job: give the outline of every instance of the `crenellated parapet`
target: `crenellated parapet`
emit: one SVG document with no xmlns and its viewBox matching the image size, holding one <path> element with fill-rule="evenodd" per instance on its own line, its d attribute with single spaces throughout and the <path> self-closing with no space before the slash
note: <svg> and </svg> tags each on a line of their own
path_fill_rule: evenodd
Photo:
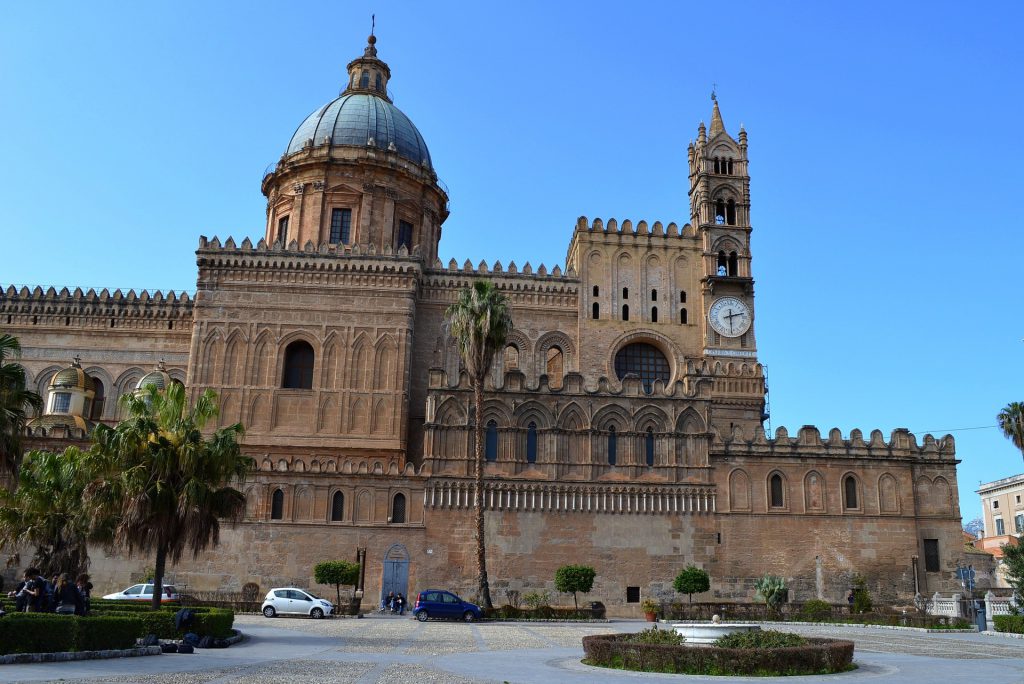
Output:
<svg viewBox="0 0 1024 684">
<path fill-rule="evenodd" d="M 254 245 L 248 237 L 238 243 L 230 236 L 222 243 L 218 237 L 201 236 L 196 250 L 200 286 L 209 286 L 225 280 L 240 282 L 271 282 L 315 285 L 344 284 L 379 285 L 386 279 L 392 286 L 396 277 L 400 280 L 398 286 L 411 286 L 421 271 L 421 258 L 416 250 L 410 251 L 402 245 L 397 251 L 388 246 L 380 250 L 371 245 L 367 247 L 329 243 L 314 244 L 310 240 L 300 246 L 294 239 L 285 246 L 278 241 L 269 244 L 262 238 Z"/>
<path fill-rule="evenodd" d="M 579 288 L 579 282 L 573 269 L 563 272 L 558 264 L 549 269 L 543 264 L 534 269 L 528 261 L 521 269 L 513 261 L 504 266 L 499 260 L 490 265 L 482 261 L 475 267 L 468 259 L 460 266 L 455 259 L 451 259 L 446 268 L 439 260 L 424 273 L 422 297 L 423 301 L 447 304 L 457 300 L 459 291 L 481 278 L 489 279 L 504 293 L 514 306 L 523 307 L 538 306 L 576 311 Z"/>
<path fill-rule="evenodd" d="M 584 233 L 595 239 L 603 235 L 622 237 L 651 238 L 697 238 L 697 233 L 693 226 L 688 223 L 679 228 L 676 223 L 671 222 L 665 226 L 659 220 L 650 224 L 642 219 L 635 226 L 631 220 L 627 219 L 620 224 L 616 219 L 612 218 L 605 222 L 600 217 L 590 221 L 584 216 L 580 216 L 575 227 L 575 234 Z"/>
<path fill-rule="evenodd" d="M 873 430 L 866 441 L 860 429 L 852 429 L 847 439 L 837 427 L 830 430 L 827 439 L 822 439 L 820 431 L 814 426 L 802 426 L 792 438 L 785 426 L 776 429 L 774 438 L 769 438 L 762 427 L 757 427 L 751 437 L 745 436 L 739 426 L 734 426 L 732 432 L 724 435 L 714 430 L 713 450 L 717 453 L 758 457 L 803 457 L 822 458 L 851 457 L 871 459 L 923 459 L 931 461 L 955 461 L 955 442 L 953 436 L 948 434 L 938 439 L 930 434 L 924 435 L 923 442 L 919 445 L 916 436 L 903 427 L 892 431 L 887 442 L 880 430 Z"/>
<path fill-rule="evenodd" d="M 129 289 L 126 293 L 119 289 L 83 290 L 77 286 L 73 291 L 65 287 L 61 289 L 23 286 L 19 289 L 12 285 L 0 292 L 0 314 L 7 324 L 58 327 L 81 326 L 92 327 L 165 328 L 184 327 L 191 324 L 194 300 L 187 292 L 139 290 Z"/>
</svg>

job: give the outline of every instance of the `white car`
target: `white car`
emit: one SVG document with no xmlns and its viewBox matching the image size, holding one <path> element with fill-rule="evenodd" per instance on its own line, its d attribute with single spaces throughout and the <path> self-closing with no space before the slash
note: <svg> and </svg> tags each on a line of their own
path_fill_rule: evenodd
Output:
<svg viewBox="0 0 1024 684">
<path fill-rule="evenodd" d="M 304 590 L 296 588 L 273 588 L 268 592 L 262 605 L 262 611 L 265 617 L 272 618 L 279 614 L 291 614 L 306 615 L 317 620 L 333 613 L 335 608 L 332 603 Z"/>
<path fill-rule="evenodd" d="M 144 602 L 152 602 L 154 584 L 136 584 L 124 590 L 103 596 L 103 599 L 122 600 L 128 600 Z M 176 588 L 172 585 L 163 585 L 163 596 L 160 603 L 174 602 L 179 600 Z"/>
</svg>

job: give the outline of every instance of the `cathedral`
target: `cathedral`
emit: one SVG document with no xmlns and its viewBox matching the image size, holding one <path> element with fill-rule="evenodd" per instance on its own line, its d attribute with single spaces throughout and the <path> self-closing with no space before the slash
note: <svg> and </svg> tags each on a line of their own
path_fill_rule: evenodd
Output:
<svg viewBox="0 0 1024 684">
<path fill-rule="evenodd" d="M 494 364 L 484 393 L 486 538 L 493 599 L 503 604 L 505 590 L 552 590 L 556 567 L 570 563 L 593 565 L 598 575 L 590 599 L 603 601 L 614 615 L 637 615 L 642 598 L 673 598 L 672 578 L 691 562 L 711 573 L 711 591 L 700 600 L 751 601 L 755 579 L 768 572 L 786 577 L 792 600 L 844 601 L 854 575 L 864 575 L 874 596 L 896 601 L 958 588 L 953 574 L 962 548 L 953 437 L 822 431 L 810 426 L 766 434 L 766 384 L 757 349 L 747 132 L 729 133 L 717 104 L 687 150 L 690 217 L 679 223 L 580 218 L 566 226 L 566 266 L 439 262 L 437 249 L 450 208 L 423 136 L 389 96 L 390 71 L 371 36 L 362 54 L 350 62 L 343 92 L 303 120 L 263 179 L 267 222 L 262 237 L 199 237 L 195 292 L 8 288 L 0 293 L 0 322 L 23 343 L 22 363 L 47 405 L 28 427 L 27 447 L 54 449 L 85 442 L 94 424 L 117 422 L 119 396 L 149 384 L 183 383 L 192 395 L 211 387 L 220 395 L 220 424 L 243 423 L 243 447 L 257 468 L 241 486 L 248 502 L 244 521 L 223 532 L 220 547 L 170 568 L 170 579 L 188 591 L 239 591 L 243 585 L 312 587 L 312 566 L 322 560 L 353 559 L 365 548 L 365 595 L 442 587 L 473 597 L 475 573 L 472 391 L 445 322 L 445 310 L 474 280 L 489 279 L 511 304 L 514 329 Z M 153 560 L 108 555 L 96 549 L 91 570 L 100 590 L 131 582 Z"/>
</svg>

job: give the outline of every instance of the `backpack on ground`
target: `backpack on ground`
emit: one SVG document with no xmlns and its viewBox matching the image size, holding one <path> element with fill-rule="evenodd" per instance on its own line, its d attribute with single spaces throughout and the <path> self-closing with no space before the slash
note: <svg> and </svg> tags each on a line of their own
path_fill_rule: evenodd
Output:
<svg viewBox="0 0 1024 684">
<path fill-rule="evenodd" d="M 142 638 L 141 643 L 142 646 L 147 647 L 159 645 L 159 639 L 156 635 L 151 633 Z"/>
<path fill-rule="evenodd" d="M 192 645 L 185 643 L 183 643 L 177 646 L 177 653 L 184 654 L 193 654 L 194 650 Z"/>
<path fill-rule="evenodd" d="M 220 638 L 214 638 L 212 646 L 214 648 L 226 648 L 230 645 L 226 639 Z"/>
<path fill-rule="evenodd" d="M 184 643 L 192 647 L 198 646 L 200 642 L 200 637 L 196 634 L 191 632 L 187 632 L 183 637 L 183 643 Z"/>
<path fill-rule="evenodd" d="M 204 648 L 202 649 L 212 648 L 214 643 L 214 637 L 207 635 L 202 637 L 201 637 L 198 644 L 198 648 Z"/>
<path fill-rule="evenodd" d="M 173 643 L 165 643 L 161 645 L 161 649 L 162 653 L 177 653 L 179 649 L 177 644 Z"/>
</svg>

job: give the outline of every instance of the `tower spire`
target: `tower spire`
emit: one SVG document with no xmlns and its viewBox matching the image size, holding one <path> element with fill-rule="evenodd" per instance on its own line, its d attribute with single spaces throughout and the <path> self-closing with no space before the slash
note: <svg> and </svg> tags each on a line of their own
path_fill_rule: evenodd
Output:
<svg viewBox="0 0 1024 684">
<path fill-rule="evenodd" d="M 713 102 L 713 109 L 710 127 L 709 136 L 712 138 L 719 133 L 724 133 L 725 129 L 719 107 L 715 89 L 713 88 L 711 98 Z"/>
</svg>

